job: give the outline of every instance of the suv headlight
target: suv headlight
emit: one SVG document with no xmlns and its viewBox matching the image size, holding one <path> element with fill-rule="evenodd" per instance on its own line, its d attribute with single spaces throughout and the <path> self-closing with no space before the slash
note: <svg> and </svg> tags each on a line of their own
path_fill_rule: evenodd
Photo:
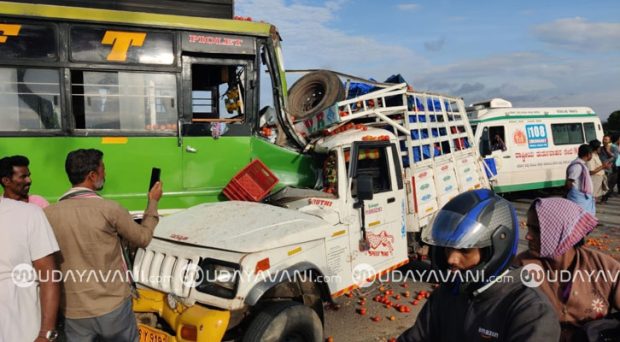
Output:
<svg viewBox="0 0 620 342">
<path fill-rule="evenodd" d="M 237 291 L 240 275 L 240 265 L 224 261 L 208 258 L 200 261 L 199 266 L 203 273 L 203 278 L 195 288 L 200 292 L 224 298 L 231 299 L 235 297 Z"/>
</svg>

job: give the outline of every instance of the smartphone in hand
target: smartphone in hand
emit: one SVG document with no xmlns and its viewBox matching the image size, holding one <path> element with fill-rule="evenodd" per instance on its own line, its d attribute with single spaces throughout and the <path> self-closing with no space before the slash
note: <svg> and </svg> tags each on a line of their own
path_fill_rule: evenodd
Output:
<svg viewBox="0 0 620 342">
<path fill-rule="evenodd" d="M 151 189 L 152 189 L 156 182 L 160 181 L 161 168 L 152 167 L 151 175 L 149 187 L 149 193 Z"/>
</svg>

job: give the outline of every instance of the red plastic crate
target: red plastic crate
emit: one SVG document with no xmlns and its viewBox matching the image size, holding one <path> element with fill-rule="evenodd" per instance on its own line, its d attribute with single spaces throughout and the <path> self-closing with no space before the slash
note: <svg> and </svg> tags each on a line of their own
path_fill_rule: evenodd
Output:
<svg viewBox="0 0 620 342">
<path fill-rule="evenodd" d="M 228 187 L 224 188 L 223 192 L 226 197 L 231 200 L 238 200 L 240 201 L 245 200 L 245 195 L 241 193 L 235 189 L 231 186 L 226 186 Z"/>
<path fill-rule="evenodd" d="M 258 159 L 254 160 L 233 177 L 226 187 L 223 190 L 224 195 L 231 200 L 236 200 L 253 201 L 258 202 L 268 195 L 271 190 L 275 187 L 279 180 L 268 168 L 268 167 Z"/>
</svg>

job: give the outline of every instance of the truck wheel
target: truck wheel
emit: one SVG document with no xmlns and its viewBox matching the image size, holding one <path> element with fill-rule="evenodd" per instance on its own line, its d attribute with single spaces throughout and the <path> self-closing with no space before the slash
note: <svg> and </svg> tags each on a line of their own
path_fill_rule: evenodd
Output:
<svg viewBox="0 0 620 342">
<path fill-rule="evenodd" d="M 287 301 L 271 304 L 258 313 L 254 319 L 250 324 L 243 338 L 243 342 L 281 342 L 279 341 L 319 342 L 323 342 L 323 330 L 321 322 L 315 311 L 308 307 L 293 301 Z"/>
<path fill-rule="evenodd" d="M 306 74 L 294 83 L 289 92 L 288 100 L 289 114 L 298 119 L 306 119 L 317 113 L 322 111 L 335 103 L 344 99 L 344 88 L 342 83 L 335 73 L 325 70 L 321 70 Z"/>
</svg>

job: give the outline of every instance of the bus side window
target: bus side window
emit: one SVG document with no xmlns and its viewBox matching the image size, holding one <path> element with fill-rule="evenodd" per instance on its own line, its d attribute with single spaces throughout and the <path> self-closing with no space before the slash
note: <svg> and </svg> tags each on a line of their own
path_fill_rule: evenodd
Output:
<svg viewBox="0 0 620 342">
<path fill-rule="evenodd" d="M 98 71 L 71 70 L 72 94 L 72 106 L 76 129 L 98 130 L 103 129 L 108 130 L 140 132 L 145 131 L 176 132 L 177 112 L 176 100 L 177 92 L 175 74 L 162 73 Z"/>
<path fill-rule="evenodd" d="M 0 115 L 0 131 L 56 130 L 61 128 L 60 105 L 60 79 L 58 70 L 31 68 L 2 68 L 0 70 L 0 107 L 2 111 Z"/>
<path fill-rule="evenodd" d="M 243 123 L 245 110 L 244 104 L 245 86 L 245 66 L 241 65 L 214 65 L 192 64 L 192 122 L 214 122 Z"/>
</svg>

